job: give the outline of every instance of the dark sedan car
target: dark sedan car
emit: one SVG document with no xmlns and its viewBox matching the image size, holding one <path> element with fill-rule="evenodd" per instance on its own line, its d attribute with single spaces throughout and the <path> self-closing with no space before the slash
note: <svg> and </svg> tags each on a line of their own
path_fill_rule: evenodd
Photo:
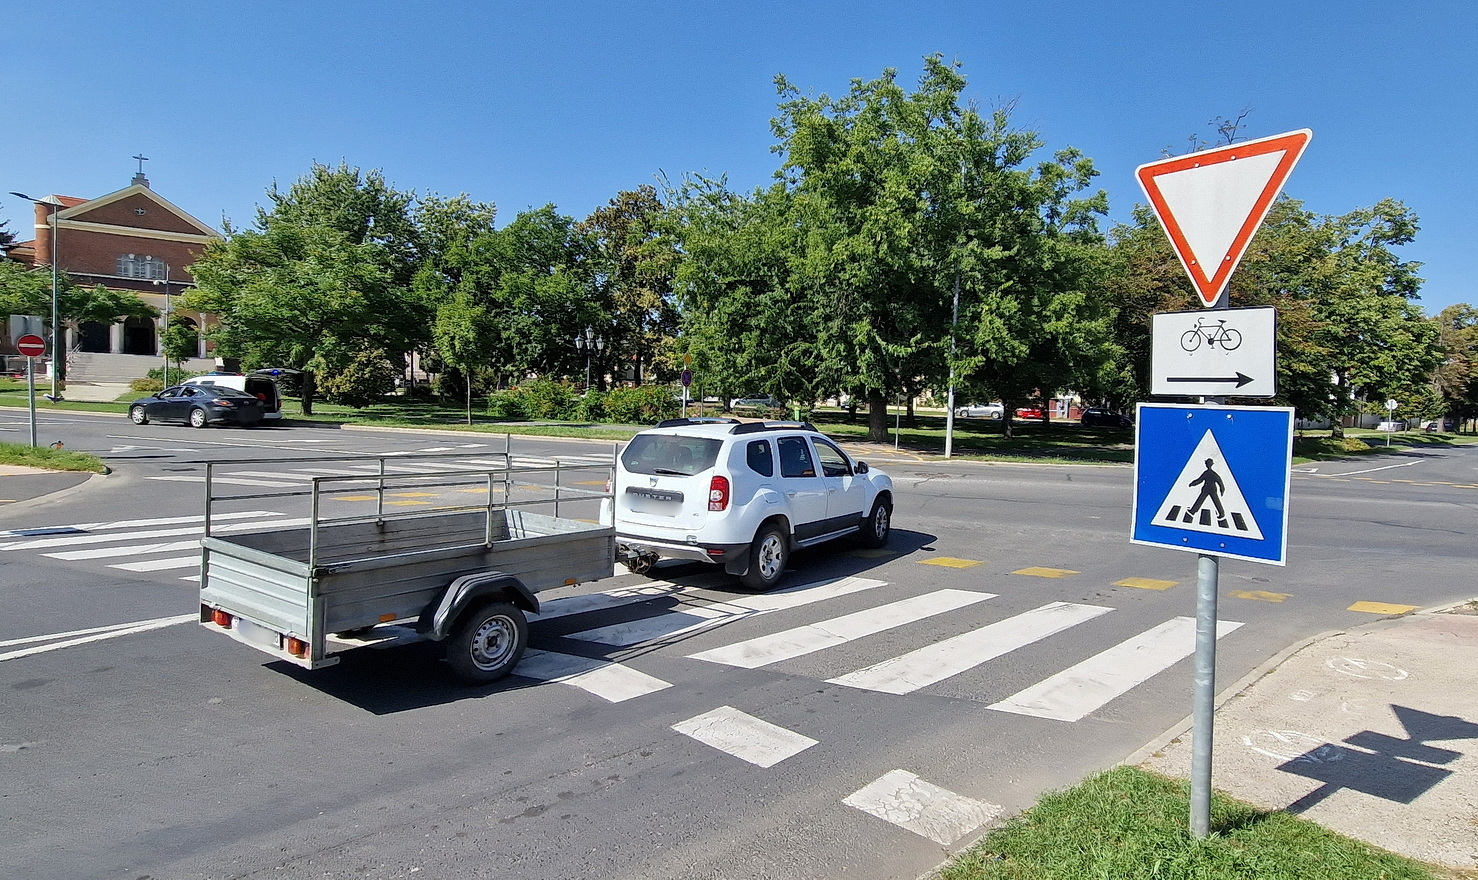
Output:
<svg viewBox="0 0 1478 880">
<path fill-rule="evenodd" d="M 1130 416 L 1102 407 L 1090 407 L 1082 412 L 1079 423 L 1086 427 L 1108 427 L 1125 428 L 1132 427 L 1133 421 Z"/>
<path fill-rule="evenodd" d="M 217 423 L 251 426 L 259 424 L 264 416 L 263 402 L 250 394 L 230 388 L 188 385 L 167 388 L 151 396 L 137 400 L 130 405 L 129 417 L 137 425 L 147 424 L 150 420 L 181 421 L 199 429 Z"/>
</svg>

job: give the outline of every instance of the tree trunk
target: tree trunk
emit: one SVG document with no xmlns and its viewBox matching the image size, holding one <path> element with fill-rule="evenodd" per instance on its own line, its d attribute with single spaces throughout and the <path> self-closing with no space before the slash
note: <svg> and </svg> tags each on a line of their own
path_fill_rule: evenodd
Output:
<svg viewBox="0 0 1478 880">
<path fill-rule="evenodd" d="M 905 419 L 910 428 L 917 428 L 917 420 L 915 410 L 915 398 L 911 390 L 907 395 Z"/>
<path fill-rule="evenodd" d="M 887 401 L 885 395 L 879 391 L 869 391 L 868 396 L 868 405 L 869 409 L 868 418 L 868 438 L 870 442 L 887 443 Z"/>
<path fill-rule="evenodd" d="M 316 387 L 315 374 L 311 371 L 303 371 L 302 376 L 302 387 L 301 410 L 303 415 L 312 416 L 312 408 Z"/>
</svg>

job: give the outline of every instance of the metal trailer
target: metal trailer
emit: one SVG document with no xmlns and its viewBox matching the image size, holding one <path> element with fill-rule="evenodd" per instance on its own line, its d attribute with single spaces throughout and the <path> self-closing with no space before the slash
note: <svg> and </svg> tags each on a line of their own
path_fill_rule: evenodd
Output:
<svg viewBox="0 0 1478 880">
<path fill-rule="evenodd" d="M 336 664 L 345 649 L 425 640 L 445 642 L 450 669 L 467 683 L 485 683 L 509 674 L 522 656 L 529 635 L 525 613 L 538 613 L 538 591 L 612 576 L 614 565 L 614 530 L 610 525 L 559 516 L 573 502 L 599 508 L 602 520 L 609 505 L 612 466 L 559 463 L 513 467 L 507 453 L 476 458 L 496 461 L 487 467 L 436 463 L 450 456 L 293 459 L 291 463 L 333 461 L 342 475 L 313 477 L 309 490 L 221 494 L 216 463 L 205 463 L 206 508 L 200 580 L 200 623 L 277 658 L 311 670 Z M 216 508 L 226 502 L 257 504 L 266 499 L 296 497 L 308 500 L 308 516 L 282 523 L 290 528 L 260 527 L 241 531 Z M 432 509 L 387 511 L 386 495 L 431 489 L 458 502 Z M 375 495 L 375 513 L 329 516 L 324 503 L 365 504 L 367 497 L 340 500 L 341 495 Z M 378 471 L 350 476 L 344 465 L 378 462 Z M 606 491 L 587 489 L 596 473 L 605 478 Z M 282 468 L 283 460 L 259 460 L 252 463 Z"/>
</svg>

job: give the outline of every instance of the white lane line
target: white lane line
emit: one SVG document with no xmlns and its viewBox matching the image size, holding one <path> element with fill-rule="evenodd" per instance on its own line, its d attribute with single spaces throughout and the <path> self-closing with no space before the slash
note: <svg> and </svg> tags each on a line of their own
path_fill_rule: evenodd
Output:
<svg viewBox="0 0 1478 880">
<path fill-rule="evenodd" d="M 800 606 L 884 585 L 882 581 L 857 577 L 848 577 L 836 580 L 803 585 L 764 595 L 737 597 L 705 606 L 695 606 L 635 621 L 595 628 L 564 637 L 620 647 L 627 647 L 712 626 L 718 623 Z"/>
<path fill-rule="evenodd" d="M 1349 472 L 1324 474 L 1324 476 L 1340 477 L 1363 474 L 1395 468 L 1412 466 L 1421 463 L 1416 461 L 1390 465 Z"/>
<path fill-rule="evenodd" d="M 266 487 L 292 487 L 300 485 L 300 483 L 277 480 L 243 479 L 212 475 L 212 482 L 221 484 Z M 205 482 L 205 476 L 169 475 L 167 476 L 151 476 L 145 478 L 150 480 L 201 483 Z"/>
<path fill-rule="evenodd" d="M 198 552 L 190 556 L 176 557 L 110 565 L 108 567 L 115 569 L 139 572 L 146 572 L 179 569 L 197 567 L 201 565 L 201 557 Z"/>
<path fill-rule="evenodd" d="M 942 845 L 948 845 L 974 830 L 996 819 L 1003 811 L 1003 807 L 961 795 L 925 781 L 915 774 L 899 769 L 888 773 L 844 799 L 843 803 L 908 830 Z"/>
<path fill-rule="evenodd" d="M 719 750 L 761 767 L 768 768 L 816 744 L 816 740 L 775 725 L 728 706 L 723 706 L 673 725 L 671 729 Z"/>
<path fill-rule="evenodd" d="M 1035 609 L 829 680 L 830 683 L 893 694 L 906 694 L 966 671 L 992 659 L 1112 611 L 1108 607 L 1059 602 L 1053 602 Z"/>
<path fill-rule="evenodd" d="M 97 522 L 28 529 L 4 531 L 0 535 L 25 538 L 40 537 L 42 533 L 52 530 L 72 532 L 95 532 L 105 530 L 185 524 L 186 523 L 203 523 L 204 519 L 202 515 L 147 519 Z M 242 511 L 213 515 L 214 520 L 228 520 L 277 516 L 284 515 L 279 512 L 271 511 Z M 6 549 L 10 544 L 0 544 L 0 549 Z"/>
<path fill-rule="evenodd" d="M 306 476 L 300 477 L 293 472 L 285 471 L 270 472 L 254 471 L 232 471 L 224 475 L 231 477 L 257 477 L 266 478 L 270 480 L 283 478 L 307 482 L 310 478 Z M 213 480 L 217 480 L 221 477 L 213 477 Z"/>
<path fill-rule="evenodd" d="M 744 668 L 756 668 L 811 653 L 993 598 L 997 594 L 945 589 L 827 620 L 689 655 L 692 658 Z"/>
<path fill-rule="evenodd" d="M 532 650 L 525 653 L 513 674 L 522 677 L 571 685 L 613 703 L 620 702 L 670 687 L 670 683 L 617 663 L 552 652 Z"/>
<path fill-rule="evenodd" d="M 128 624 L 106 631 L 53 643 L 0 654 L 0 662 L 113 638 L 149 631 L 198 620 L 198 615 L 190 614 Z M 58 636 L 43 637 L 41 638 L 54 638 Z"/>
<path fill-rule="evenodd" d="M 1195 649 L 1195 618 L 1177 617 L 1127 640 L 989 707 L 996 710 L 1056 720 L 1075 722 L 1193 653 Z M 1220 621 L 1217 626 L 1218 639 L 1242 626 L 1240 622 Z"/>
<path fill-rule="evenodd" d="M 52 547 L 73 546 L 186 535 L 203 535 L 202 525 L 170 529 L 161 529 L 111 534 L 88 534 L 31 540 L 0 545 L 0 550 L 28 550 Z M 293 518 L 260 522 L 234 523 L 212 528 L 213 534 L 267 528 L 295 527 L 308 524 L 308 518 Z"/>
<path fill-rule="evenodd" d="M 658 598 L 695 592 L 699 587 L 680 585 L 666 581 L 652 581 L 639 586 L 613 589 L 597 593 L 573 596 L 542 602 L 538 615 L 529 615 L 532 619 L 545 620 L 593 611 L 604 610 Z"/>
</svg>

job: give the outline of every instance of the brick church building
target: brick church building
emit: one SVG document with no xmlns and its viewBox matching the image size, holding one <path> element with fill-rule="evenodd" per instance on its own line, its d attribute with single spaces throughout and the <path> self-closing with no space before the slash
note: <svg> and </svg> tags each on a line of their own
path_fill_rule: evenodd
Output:
<svg viewBox="0 0 1478 880">
<path fill-rule="evenodd" d="M 180 295 L 195 283 L 188 269 L 208 243 L 221 238 L 219 233 L 154 192 L 141 170 L 126 188 L 91 199 L 57 195 L 50 198 L 63 206 L 35 203 L 35 238 L 13 244 L 8 250 L 9 258 L 31 266 L 49 266 L 53 259 L 52 214 L 55 210 L 57 267 L 78 286 L 91 287 L 100 284 L 115 290 L 131 292 L 160 311 L 159 319 L 132 318 L 107 325 L 87 321 L 77 328 L 65 328 L 69 379 L 106 381 L 143 377 L 161 358 L 165 308 L 171 323 L 185 323 L 202 330 L 210 316 L 179 309 Z M 197 354 L 207 358 L 209 346 L 202 337 Z M 210 364 L 186 364 L 187 368 L 210 369 Z"/>
</svg>

